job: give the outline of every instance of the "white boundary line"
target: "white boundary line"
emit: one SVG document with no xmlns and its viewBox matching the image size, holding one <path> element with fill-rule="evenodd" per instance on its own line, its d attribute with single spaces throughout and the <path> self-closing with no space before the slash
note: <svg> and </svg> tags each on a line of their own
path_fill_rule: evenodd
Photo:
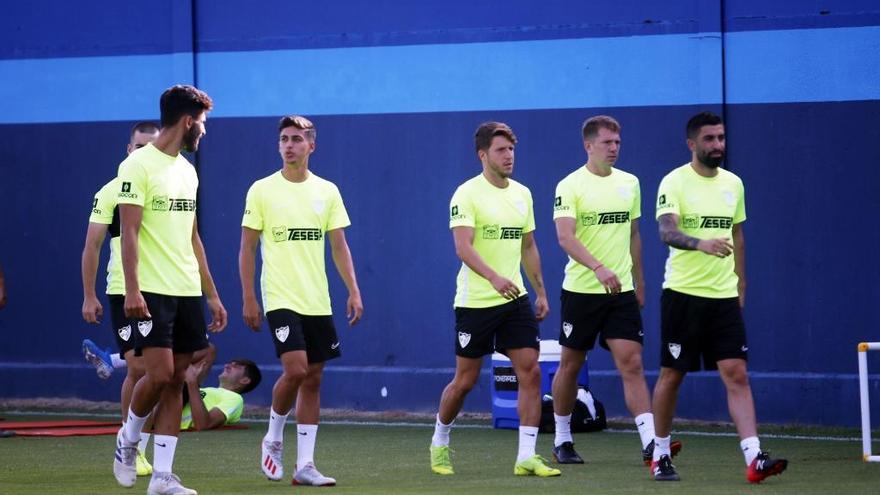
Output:
<svg viewBox="0 0 880 495">
<path fill-rule="evenodd" d="M 435 425 L 431 423 L 416 422 L 353 420 L 323 420 L 320 424 L 335 425 L 381 427 L 398 427 L 431 428 Z M 759 434 L 763 438 L 768 438 L 790 440 L 820 441 L 851 442 L 860 442 L 863 438 L 857 437 L 817 436 L 803 435 L 770 434 Z M 67 416 L 105 418 L 117 418 L 118 414 L 108 413 L 82 413 L 9 410 L 2 413 L 8 415 L 51 416 Z M 735 432 L 713 432 L 682 430 L 673 430 L 674 434 L 680 436 L 725 437 L 738 437 Z M 493 429 L 490 424 L 457 424 L 454 429 Z M 636 434 L 637 430 L 609 428 L 605 432 L 617 434 Z M 264 424 L 268 421 L 264 419 L 243 418 L 239 422 L 251 424 Z M 872 442 L 880 442 L 880 438 Z"/>
</svg>

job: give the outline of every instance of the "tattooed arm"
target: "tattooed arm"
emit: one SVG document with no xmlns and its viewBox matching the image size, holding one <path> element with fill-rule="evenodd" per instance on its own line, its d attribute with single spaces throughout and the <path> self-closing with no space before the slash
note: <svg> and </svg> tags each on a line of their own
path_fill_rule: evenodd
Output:
<svg viewBox="0 0 880 495">
<path fill-rule="evenodd" d="M 671 213 L 659 216 L 659 227 L 660 237 L 663 242 L 668 245 L 675 248 L 685 250 L 698 250 L 707 254 L 723 258 L 729 255 L 733 252 L 733 245 L 729 238 L 700 239 L 686 235 L 678 228 L 679 216 Z"/>
</svg>

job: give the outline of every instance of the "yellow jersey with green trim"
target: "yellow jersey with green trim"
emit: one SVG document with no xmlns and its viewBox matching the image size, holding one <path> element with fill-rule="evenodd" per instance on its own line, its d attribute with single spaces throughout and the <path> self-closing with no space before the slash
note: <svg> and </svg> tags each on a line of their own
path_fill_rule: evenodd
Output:
<svg viewBox="0 0 880 495">
<path fill-rule="evenodd" d="M 641 217 L 639 182 L 637 176 L 612 167 L 610 175 L 604 177 L 593 174 L 584 165 L 559 182 L 556 189 L 553 218 L 571 218 L 575 220 L 575 235 L 588 251 L 606 267 L 617 275 L 622 285 L 622 291 L 633 291 L 632 264 L 630 248 L 632 220 Z M 569 257 L 565 270 L 563 289 L 573 292 L 603 295 L 606 291 L 590 269 Z"/>
<path fill-rule="evenodd" d="M 349 226 L 350 221 L 338 188 L 331 182 L 321 178 L 310 172 L 306 180 L 300 183 L 288 181 L 279 171 L 254 183 L 247 194 L 242 226 L 260 232 L 262 264 L 261 289 L 264 310 L 289 309 L 304 315 L 332 315 L 325 264 L 325 233 Z"/>
<path fill-rule="evenodd" d="M 243 397 L 238 393 L 223 388 L 207 387 L 199 389 L 201 397 L 206 409 L 209 413 L 215 408 L 221 411 L 226 418 L 224 425 L 236 424 L 240 419 L 244 405 Z M 188 429 L 193 425 L 191 405 L 188 403 L 183 407 L 180 428 L 182 430 Z"/>
<path fill-rule="evenodd" d="M 656 211 L 657 218 L 665 214 L 676 214 L 679 218 L 679 228 L 686 235 L 700 239 L 707 239 L 725 237 L 732 240 L 732 226 L 746 220 L 743 183 L 740 178 L 725 169 L 719 168 L 716 177 L 702 177 L 688 163 L 675 169 L 664 177 L 659 186 Z M 682 250 L 670 246 L 665 271 L 663 287 L 690 295 L 711 298 L 729 298 L 738 296 L 734 256 L 722 258 L 709 255 L 697 250 Z"/>
<path fill-rule="evenodd" d="M 508 179 L 508 186 L 504 188 L 495 187 L 481 174 L 458 186 L 450 201 L 450 229 L 461 226 L 474 228 L 473 247 L 485 263 L 497 273 L 515 283 L 523 296 L 526 292 L 520 267 L 523 235 L 535 230 L 532 196 L 528 188 L 512 179 Z M 454 307 L 481 308 L 501 305 L 509 302 L 495 290 L 491 283 L 462 263 L 458 276 Z"/>
<path fill-rule="evenodd" d="M 192 164 L 182 155 L 172 156 L 166 155 L 151 143 L 131 153 L 120 165 L 118 174 L 119 186 L 116 203 L 134 205 L 143 207 L 143 216 L 138 238 L 138 280 L 141 291 L 171 296 L 202 296 L 198 263 L 192 247 L 192 239 L 195 217 L 198 177 Z"/>
<path fill-rule="evenodd" d="M 106 295 L 124 295 L 125 287 L 121 256 L 120 229 L 120 223 L 117 205 L 117 196 L 120 186 L 118 179 L 114 178 L 100 189 L 95 195 L 89 222 L 97 224 L 107 225 L 110 242 L 110 257 L 107 264 Z"/>
</svg>

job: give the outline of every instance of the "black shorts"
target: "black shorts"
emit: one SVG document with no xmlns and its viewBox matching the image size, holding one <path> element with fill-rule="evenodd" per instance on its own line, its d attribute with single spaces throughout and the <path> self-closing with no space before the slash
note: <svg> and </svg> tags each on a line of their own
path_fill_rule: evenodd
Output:
<svg viewBox="0 0 880 495">
<path fill-rule="evenodd" d="M 456 330 L 455 352 L 458 357 L 478 358 L 496 351 L 506 354 L 507 349 L 529 348 L 540 349 L 540 340 L 538 323 L 528 296 L 525 295 L 501 305 L 485 308 L 455 308 Z"/>
<path fill-rule="evenodd" d="M 151 347 L 170 348 L 175 353 L 191 353 L 206 348 L 208 344 L 202 298 L 198 296 L 171 296 L 145 292 L 141 292 L 153 319 L 132 319 L 132 333 L 135 337 L 135 355 L 140 356 L 142 349 Z"/>
<path fill-rule="evenodd" d="M 607 339 L 623 339 L 643 343 L 643 328 L 639 306 L 633 290 L 614 295 L 610 294 L 586 294 L 567 291 L 563 289 L 561 295 L 562 317 L 559 338 L 559 344 L 572 349 L 589 351 L 593 349 L 597 336 L 600 336 L 600 345 L 608 350 Z"/>
<path fill-rule="evenodd" d="M 703 369 L 710 370 L 717 369 L 717 360 L 736 358 L 746 360 L 748 348 L 744 323 L 738 298 L 708 298 L 690 295 L 664 288 L 661 298 L 661 366 L 675 369 L 682 372 L 697 371 L 701 369 L 700 357 L 703 361 Z"/>
<path fill-rule="evenodd" d="M 127 318 L 124 313 L 124 296 L 120 295 L 108 295 L 111 323 L 117 346 L 121 359 L 124 359 L 125 354 L 135 348 L 136 333 L 133 329 L 137 327 L 136 322 Z"/>
<path fill-rule="evenodd" d="M 288 309 L 277 309 L 266 313 L 267 320 L 278 357 L 287 352 L 301 350 L 306 351 L 309 364 L 320 363 L 342 356 L 340 346 L 332 316 L 328 315 L 303 315 Z"/>
</svg>

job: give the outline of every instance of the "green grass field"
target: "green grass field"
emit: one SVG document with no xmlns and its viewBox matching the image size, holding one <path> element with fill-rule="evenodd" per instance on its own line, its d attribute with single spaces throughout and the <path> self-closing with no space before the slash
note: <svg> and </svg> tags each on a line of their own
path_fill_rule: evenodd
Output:
<svg viewBox="0 0 880 495">
<path fill-rule="evenodd" d="M 607 432 L 575 435 L 576 445 L 588 463 L 581 466 L 562 466 L 563 476 L 549 479 L 517 477 L 512 474 L 516 447 L 516 432 L 507 430 L 492 430 L 483 423 L 455 429 L 452 436 L 453 460 L 457 475 L 443 477 L 431 474 L 428 465 L 428 446 L 432 430 L 427 424 L 395 425 L 322 424 L 319 434 L 316 459 L 319 470 L 338 479 L 338 485 L 325 491 L 342 494 L 520 494 L 617 493 L 724 494 L 880 494 L 880 463 L 869 464 L 861 461 L 859 442 L 785 438 L 763 438 L 762 447 L 790 459 L 789 470 L 756 486 L 747 484 L 744 477 L 744 465 L 736 438 L 681 434 L 674 436 L 684 442 L 684 450 L 674 461 L 683 480 L 678 483 L 654 483 L 640 460 L 638 438 L 635 432 Z M 18 437 L 0 440 L 0 495 L 57 493 L 65 495 L 146 493 L 148 478 L 140 478 L 133 490 L 119 487 L 112 476 L 113 436 L 93 437 L 39 438 Z M 186 485 L 204 494 L 276 494 L 309 491 L 317 488 L 291 486 L 288 473 L 282 482 L 268 482 L 259 471 L 259 445 L 265 425 L 253 422 L 248 430 L 182 433 L 174 467 Z M 285 468 L 289 471 L 295 461 L 295 429 L 289 424 Z M 549 458 L 553 435 L 540 435 L 537 452 Z M 7 419 L 20 419 L 4 413 Z"/>
</svg>

